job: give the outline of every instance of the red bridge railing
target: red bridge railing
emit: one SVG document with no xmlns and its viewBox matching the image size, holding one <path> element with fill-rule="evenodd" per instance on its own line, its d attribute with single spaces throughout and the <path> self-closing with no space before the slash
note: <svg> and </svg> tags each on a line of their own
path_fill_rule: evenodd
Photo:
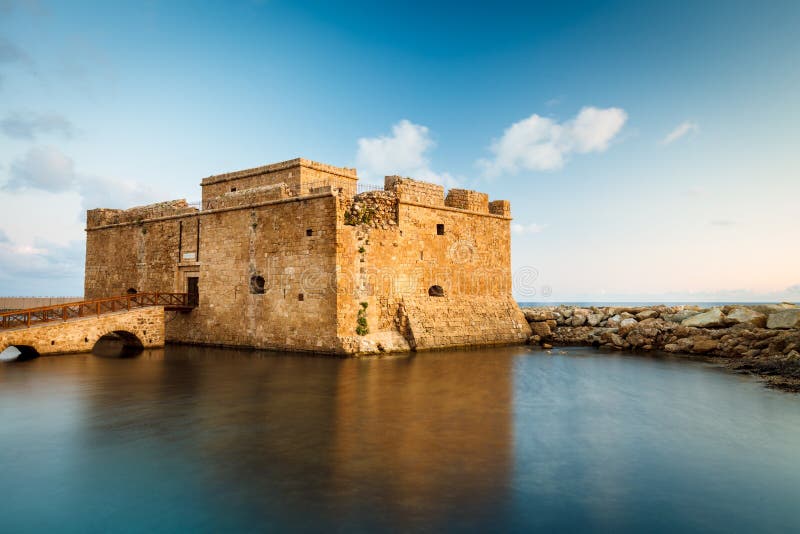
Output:
<svg viewBox="0 0 800 534">
<path fill-rule="evenodd" d="M 56 321 L 63 321 L 83 317 L 95 316 L 144 307 L 163 306 L 168 310 L 190 310 L 197 304 L 191 300 L 188 293 L 166 293 L 157 292 L 129 294 L 107 298 L 73 302 L 51 306 L 26 309 L 0 313 L 0 330 L 16 328 L 25 328 L 44 323 Z"/>
</svg>

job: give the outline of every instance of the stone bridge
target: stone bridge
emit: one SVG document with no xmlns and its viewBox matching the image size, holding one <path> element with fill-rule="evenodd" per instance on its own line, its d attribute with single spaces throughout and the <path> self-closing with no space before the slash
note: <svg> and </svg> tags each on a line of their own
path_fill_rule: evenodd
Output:
<svg viewBox="0 0 800 534">
<path fill-rule="evenodd" d="M 115 334 L 127 347 L 146 348 L 163 347 L 165 339 L 164 306 L 149 306 L 91 316 L 81 317 L 64 321 L 44 322 L 28 327 L 0 330 L 0 353 L 12 346 L 17 348 L 20 352 L 19 358 L 25 359 L 39 355 L 90 352 L 100 338 L 109 334 Z"/>
</svg>

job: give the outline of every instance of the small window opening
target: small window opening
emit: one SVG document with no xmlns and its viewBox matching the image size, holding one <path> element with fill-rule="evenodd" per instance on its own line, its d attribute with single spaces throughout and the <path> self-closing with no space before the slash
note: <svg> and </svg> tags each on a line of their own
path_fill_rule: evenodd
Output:
<svg viewBox="0 0 800 534">
<path fill-rule="evenodd" d="M 442 287 L 438 285 L 434 285 L 429 288 L 428 292 L 429 296 L 438 297 L 444 297 L 445 295 L 444 291 Z"/>
<path fill-rule="evenodd" d="M 306 236 L 312 236 L 313 234 L 313 230 L 311 229 L 307 229 L 306 232 Z"/>
<path fill-rule="evenodd" d="M 304 301 L 304 295 L 305 294 L 302 293 L 298 294 L 298 301 Z"/>
<path fill-rule="evenodd" d="M 134 288 L 128 288 L 126 292 L 127 294 L 132 295 L 136 294 L 139 292 Z"/>
<path fill-rule="evenodd" d="M 265 278 L 259 275 L 251 276 L 250 283 L 250 292 L 253 294 L 265 294 Z"/>
<path fill-rule="evenodd" d="M 237 188 L 236 187 L 232 187 L 230 190 L 230 192 L 236 192 L 237 190 Z"/>
<path fill-rule="evenodd" d="M 436 225 L 437 235 L 444 235 L 445 233 L 445 229 L 444 224 L 438 224 Z"/>
</svg>

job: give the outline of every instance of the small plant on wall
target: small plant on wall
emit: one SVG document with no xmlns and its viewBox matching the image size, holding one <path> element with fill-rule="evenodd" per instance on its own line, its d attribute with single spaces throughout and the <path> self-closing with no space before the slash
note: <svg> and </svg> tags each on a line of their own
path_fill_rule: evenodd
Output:
<svg viewBox="0 0 800 534">
<path fill-rule="evenodd" d="M 375 214 L 375 210 L 369 207 L 357 212 L 352 210 L 345 212 L 345 219 L 344 224 L 347 225 L 356 226 L 362 224 L 369 224 L 372 220 Z"/>
<path fill-rule="evenodd" d="M 356 333 L 361 336 L 367 335 L 369 332 L 368 324 L 366 315 L 366 311 L 368 306 L 368 302 L 361 302 L 360 305 L 357 316 L 357 322 Z"/>
</svg>

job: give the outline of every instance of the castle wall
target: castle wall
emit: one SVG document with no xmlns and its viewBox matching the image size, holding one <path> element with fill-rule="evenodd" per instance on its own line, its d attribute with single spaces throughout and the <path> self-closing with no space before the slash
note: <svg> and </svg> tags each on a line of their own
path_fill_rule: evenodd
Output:
<svg viewBox="0 0 800 534">
<path fill-rule="evenodd" d="M 88 231 L 86 288 L 87 298 L 124 293 L 129 286 L 142 291 L 187 291 L 189 277 L 199 277 L 199 305 L 190 313 L 175 313 L 167 320 L 167 341 L 178 342 L 328 352 L 337 352 L 335 294 L 331 288 L 332 274 L 335 270 L 335 243 L 336 197 L 326 194 L 320 196 L 269 202 L 264 205 L 204 211 L 192 216 L 117 225 Z M 263 277 L 263 293 L 252 290 L 252 277 Z M 198 251 L 196 234 L 198 227 L 200 237 Z"/>
<path fill-rule="evenodd" d="M 490 214 L 485 196 L 468 194 L 462 195 L 481 210 L 472 211 L 445 206 L 440 187 L 404 179 L 400 183 L 394 178 L 386 178 L 392 194 L 400 196 L 394 212 L 388 208 L 394 198 L 358 196 L 354 205 L 362 207 L 345 209 L 340 226 L 339 261 L 340 266 L 338 331 L 344 347 L 352 351 L 393 350 L 405 343 L 417 350 L 442 347 L 522 342 L 530 335 L 529 327 L 511 295 L 510 246 L 510 219 L 505 215 Z M 356 336 L 355 330 L 362 301 L 367 303 L 366 316 L 370 331 L 369 336 Z M 434 285 L 442 289 L 444 296 L 432 296 L 428 293 Z M 392 332 L 398 333 L 403 339 L 399 340 Z"/>
<path fill-rule="evenodd" d="M 296 159 L 256 168 L 208 177 L 202 180 L 202 198 L 204 208 L 208 208 L 208 202 L 225 194 L 263 186 L 273 186 L 283 183 L 287 186 L 292 195 L 303 195 L 312 193 L 311 188 L 318 188 L 323 184 L 332 184 L 345 191 L 349 196 L 355 194 L 357 179 L 356 171 L 352 169 L 342 168 L 298 158 Z"/>
<path fill-rule="evenodd" d="M 106 297 L 133 289 L 140 291 L 187 292 L 196 279 L 199 287 L 199 304 L 192 312 L 172 314 L 167 323 L 167 341 L 350 354 L 522 342 L 530 335 L 529 325 L 511 297 L 510 246 L 510 209 L 507 201 L 489 202 L 486 194 L 453 188 L 445 199 L 443 186 L 397 177 L 387 177 L 384 190 L 352 196 L 355 186 L 339 187 L 344 170 L 298 159 L 293 161 L 204 180 L 204 210 L 199 212 L 180 200 L 127 210 L 94 210 L 89 212 L 87 228 L 86 298 Z M 291 178 L 314 193 L 298 196 L 291 188 L 288 172 Z M 265 184 L 266 179 L 273 175 L 277 183 Z"/>
</svg>

